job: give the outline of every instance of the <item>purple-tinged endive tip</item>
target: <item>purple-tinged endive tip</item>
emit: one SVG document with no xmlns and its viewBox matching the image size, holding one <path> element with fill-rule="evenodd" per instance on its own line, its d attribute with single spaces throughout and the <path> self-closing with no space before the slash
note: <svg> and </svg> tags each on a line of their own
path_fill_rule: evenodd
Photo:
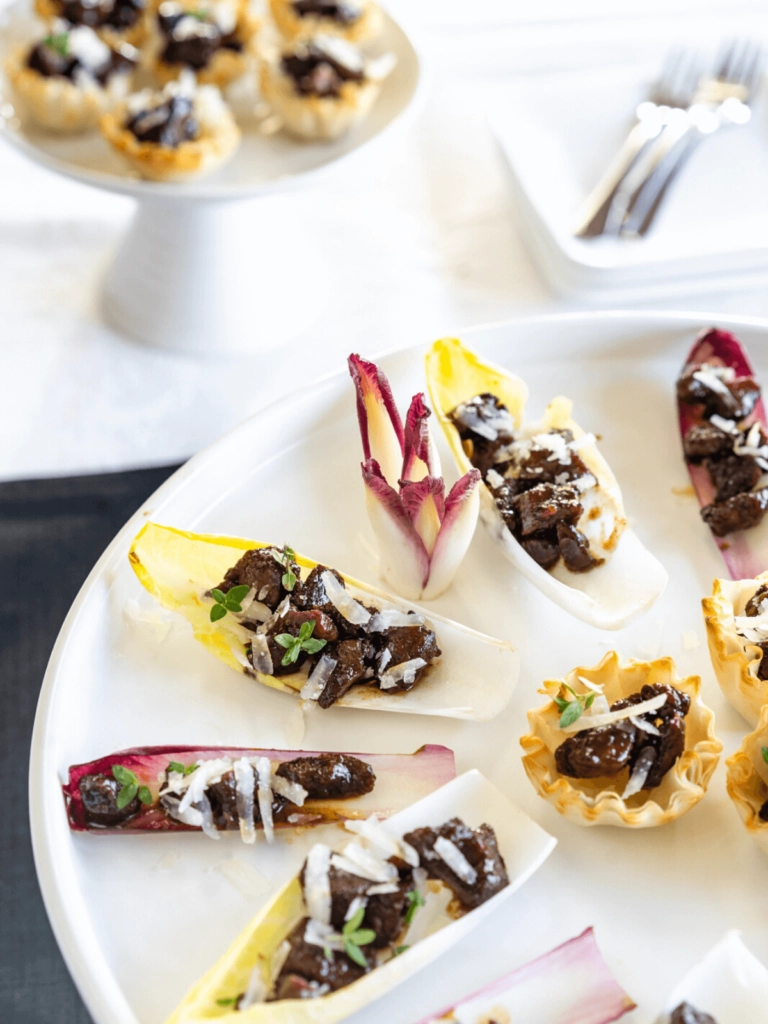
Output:
<svg viewBox="0 0 768 1024">
<path fill-rule="evenodd" d="M 439 477 L 441 472 L 439 458 L 430 433 L 428 420 L 432 412 L 425 405 L 423 393 L 413 396 L 406 418 L 404 437 L 404 457 L 401 477 L 402 481 L 417 481 L 426 476 Z"/>
<path fill-rule="evenodd" d="M 365 462 L 374 458 L 381 467 L 385 479 L 395 482 L 399 479 L 403 460 L 404 436 L 403 427 L 388 380 L 374 363 L 364 360 L 359 355 L 353 354 L 348 357 L 349 371 L 356 388 L 357 411 Z"/>
</svg>

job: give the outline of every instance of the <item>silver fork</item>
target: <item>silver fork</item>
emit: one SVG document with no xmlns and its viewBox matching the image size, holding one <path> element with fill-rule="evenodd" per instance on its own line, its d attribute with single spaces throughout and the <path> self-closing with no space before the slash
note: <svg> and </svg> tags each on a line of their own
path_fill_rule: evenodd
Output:
<svg viewBox="0 0 768 1024">
<path fill-rule="evenodd" d="M 669 189 L 702 140 L 721 128 L 746 124 L 751 118 L 750 105 L 759 86 L 764 55 L 760 45 L 748 42 L 731 42 L 718 61 L 714 73 L 700 82 L 692 102 L 684 130 L 676 136 L 665 131 L 655 140 L 650 158 L 651 170 L 646 179 L 640 182 L 631 195 L 619 231 L 622 236 L 642 236 L 649 230 Z"/>
<path fill-rule="evenodd" d="M 649 98 L 638 105 L 636 112 L 637 119 L 621 148 L 601 179 L 582 204 L 576 214 L 573 231 L 577 237 L 593 237 L 603 234 L 608 227 L 618 231 L 627 207 L 615 202 L 622 189 L 622 185 L 628 173 L 638 169 L 638 165 L 651 144 L 676 115 L 690 104 L 700 79 L 702 66 L 699 55 L 692 51 L 673 50 L 667 55 L 659 78 L 653 87 Z"/>
</svg>

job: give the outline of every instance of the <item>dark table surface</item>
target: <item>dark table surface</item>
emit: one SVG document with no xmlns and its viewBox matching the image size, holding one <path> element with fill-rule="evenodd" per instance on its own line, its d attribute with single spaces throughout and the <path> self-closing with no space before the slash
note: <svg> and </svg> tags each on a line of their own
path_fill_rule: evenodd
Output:
<svg viewBox="0 0 768 1024">
<path fill-rule="evenodd" d="M 0 840 L 0 1017 L 1 1024 L 87 1024 L 91 1020 L 71 980 L 53 936 L 40 895 L 33 862 L 29 830 L 27 784 L 30 742 L 37 700 L 48 658 L 65 615 L 88 573 L 117 531 L 150 494 L 175 470 L 176 466 L 95 476 L 1 483 L 0 488 L 0 623 L 0 691 L 2 739 L 0 761 L 6 805 Z"/>
</svg>

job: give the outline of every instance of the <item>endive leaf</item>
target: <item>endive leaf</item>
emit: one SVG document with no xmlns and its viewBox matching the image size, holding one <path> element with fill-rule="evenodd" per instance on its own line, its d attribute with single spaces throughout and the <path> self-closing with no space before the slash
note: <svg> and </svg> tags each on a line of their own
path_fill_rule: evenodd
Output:
<svg viewBox="0 0 768 1024">
<path fill-rule="evenodd" d="M 201 831 L 171 818 L 156 806 L 142 808 L 137 815 L 118 828 L 90 827 L 86 822 L 79 784 L 83 776 L 102 773 L 109 776 L 114 765 L 121 765 L 134 773 L 139 784 L 145 784 L 156 802 L 161 782 L 171 761 L 186 768 L 216 758 L 265 757 L 274 762 L 290 761 L 297 757 L 315 756 L 318 752 L 228 747 L 157 746 L 133 748 L 70 767 L 68 781 L 62 788 L 67 805 L 70 828 L 74 831 L 92 831 L 96 834 L 156 831 Z M 453 752 L 444 746 L 424 745 L 412 754 L 353 754 L 371 766 L 377 778 L 372 792 L 349 799 L 309 799 L 296 814 L 292 823 L 276 821 L 275 829 L 312 826 L 341 820 L 366 818 L 373 814 L 388 815 L 430 793 L 455 776 Z"/>
<path fill-rule="evenodd" d="M 634 1008 L 635 1004 L 614 978 L 597 945 L 592 928 L 588 928 L 580 935 L 486 986 L 459 1003 L 423 1020 L 419 1024 L 438 1024 L 450 1021 L 456 1024 L 477 1024 L 481 1021 L 509 1020 L 523 1024 L 610 1024 Z"/>
<path fill-rule="evenodd" d="M 682 1002 L 687 1001 L 697 1009 L 714 1017 L 718 1024 L 756 1024 L 765 1020 L 768 1001 L 768 970 L 742 942 L 738 931 L 730 930 L 710 951 L 698 965 L 693 968 L 673 991 L 666 1002 L 665 1011 L 657 1024 L 666 1024 L 668 1014 Z"/>
<path fill-rule="evenodd" d="M 445 512 L 444 485 L 442 478 L 426 476 L 417 481 L 403 482 L 400 494 L 402 502 L 427 552 L 431 556 Z"/>
<path fill-rule="evenodd" d="M 356 388 L 358 417 L 365 460 L 374 459 L 380 466 L 386 480 L 393 484 L 397 484 L 403 463 L 404 432 L 401 419 L 387 378 L 374 363 L 364 360 L 359 355 L 351 355 L 348 360 L 349 370 Z"/>
<path fill-rule="evenodd" d="M 305 679 L 303 672 L 274 678 L 246 668 L 245 647 L 239 631 L 229 627 L 230 614 L 222 622 L 210 623 L 209 606 L 203 595 L 222 580 L 228 568 L 234 565 L 246 550 L 269 546 L 262 542 L 192 533 L 148 522 L 137 536 L 128 557 L 142 585 L 166 608 L 181 613 L 192 625 L 195 637 L 209 651 L 239 673 L 245 672 L 258 682 L 292 695 L 296 699 Z M 387 694 L 373 687 L 355 686 L 337 702 L 341 706 L 479 720 L 491 719 L 507 705 L 517 680 L 520 665 L 517 653 L 509 643 L 491 638 L 431 612 L 425 620 L 435 631 L 442 654 L 413 690 L 400 694 Z M 356 599 L 381 609 L 418 610 L 412 603 L 389 596 L 377 588 L 345 576 L 348 591 Z M 304 577 L 318 563 L 297 554 L 296 559 Z"/>
<path fill-rule="evenodd" d="M 419 600 L 429 576 L 430 565 L 428 552 L 399 493 L 393 489 L 384 477 L 377 462 L 371 459 L 362 466 L 365 489 L 367 512 L 378 543 L 381 575 L 398 593 L 411 600 Z"/>
<path fill-rule="evenodd" d="M 561 563 L 548 573 L 527 554 L 503 522 L 488 487 L 481 483 L 481 515 L 489 530 L 513 565 L 550 599 L 581 620 L 604 629 L 618 629 L 651 605 L 664 590 L 668 577 L 666 571 L 625 524 L 623 503 L 620 490 L 613 474 L 593 442 L 579 448 L 579 455 L 601 485 L 593 490 L 600 496 L 601 517 L 590 519 L 588 506 L 579 526 L 588 536 L 592 548 L 605 559 L 604 564 L 586 573 L 572 573 Z M 461 472 L 469 471 L 471 464 L 449 414 L 458 405 L 485 391 L 495 395 L 507 406 L 518 430 L 569 429 L 577 440 L 586 434 L 571 417 L 571 402 L 559 397 L 550 402 L 541 424 L 525 424 L 524 419 L 528 388 L 519 378 L 500 367 L 483 360 L 458 340 L 448 338 L 436 342 L 426 356 L 426 371 L 432 404 Z"/>
<path fill-rule="evenodd" d="M 473 537 L 477 521 L 480 492 L 481 475 L 478 470 L 472 469 L 454 484 L 446 500 L 443 520 L 431 556 L 429 581 L 423 595 L 426 600 L 436 597 L 445 591 L 452 581 Z"/>
<path fill-rule="evenodd" d="M 228 1013 L 218 1002 L 235 997 L 244 990 L 255 966 L 260 963 L 265 977 L 278 947 L 301 914 L 303 906 L 298 878 L 294 879 L 263 909 L 208 974 L 188 994 L 166 1024 L 185 1024 L 214 1019 L 236 1024 L 335 1024 L 366 1006 L 423 968 L 469 933 L 506 900 L 535 872 L 557 843 L 476 770 L 464 774 L 383 823 L 382 827 L 397 838 L 418 826 L 438 826 L 456 815 L 472 828 L 488 822 L 494 829 L 511 883 L 483 905 L 455 920 L 439 919 L 434 922 L 436 930 L 393 959 L 343 989 L 316 999 L 282 1001 L 256 1005 L 237 1013 Z"/>
<path fill-rule="evenodd" d="M 426 476 L 441 477 L 441 470 L 439 457 L 429 429 L 430 410 L 425 406 L 423 394 L 419 393 L 413 397 L 406 418 L 404 437 L 404 457 L 401 479 L 405 481 L 411 480 L 416 481 Z"/>
<path fill-rule="evenodd" d="M 751 579 L 768 569 L 768 515 L 760 524 L 750 529 L 734 533 L 722 538 L 712 537 L 720 550 L 732 580 Z M 754 371 L 746 351 L 733 334 L 713 329 L 704 332 L 697 338 L 684 364 L 684 369 L 695 367 L 705 362 L 732 368 L 738 377 L 754 376 Z M 705 465 L 688 464 L 687 468 L 700 504 L 703 508 L 714 500 L 715 490 Z M 696 421 L 692 406 L 678 401 L 678 410 L 681 439 Z M 744 421 L 747 426 L 759 421 L 768 433 L 765 407 L 761 397 L 750 416 Z"/>
</svg>

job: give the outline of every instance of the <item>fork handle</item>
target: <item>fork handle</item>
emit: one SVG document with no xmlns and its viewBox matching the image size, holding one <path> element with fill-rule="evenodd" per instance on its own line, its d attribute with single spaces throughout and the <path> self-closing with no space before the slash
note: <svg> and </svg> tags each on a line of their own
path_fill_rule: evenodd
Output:
<svg viewBox="0 0 768 1024">
<path fill-rule="evenodd" d="M 658 167 L 656 173 L 652 175 L 630 200 L 626 217 L 620 231 L 621 235 L 634 235 L 643 236 L 648 232 L 670 188 L 704 136 L 694 130 L 678 146 L 676 152 L 668 153 L 668 161 Z"/>
<path fill-rule="evenodd" d="M 655 137 L 655 133 L 646 122 L 640 120 L 632 128 L 619 151 L 601 179 L 582 204 L 576 215 L 573 234 L 578 237 L 592 238 L 602 234 L 615 197 L 626 175 L 648 143 Z"/>
</svg>

